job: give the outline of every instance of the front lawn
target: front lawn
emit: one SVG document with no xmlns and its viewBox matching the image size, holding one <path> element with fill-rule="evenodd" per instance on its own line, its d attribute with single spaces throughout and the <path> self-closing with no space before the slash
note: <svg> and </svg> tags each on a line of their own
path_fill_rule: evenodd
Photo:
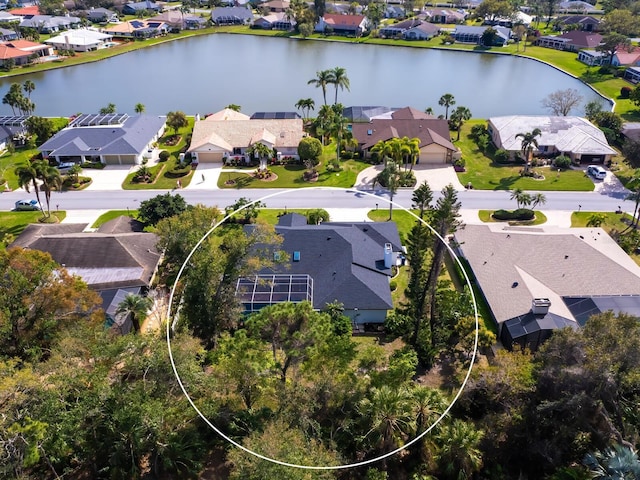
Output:
<svg viewBox="0 0 640 480">
<path fill-rule="evenodd" d="M 620 232 L 625 231 L 629 225 L 621 220 L 625 219 L 625 220 L 630 222 L 632 219 L 631 215 L 626 214 L 618 214 L 614 212 L 587 212 L 583 211 L 579 212 L 573 212 L 571 218 L 571 227 L 587 227 L 587 224 L 593 215 L 602 215 L 604 220 L 600 227 L 610 234 L 613 230 Z M 640 253 L 632 253 L 628 256 L 637 264 L 640 265 Z"/>
<path fill-rule="evenodd" d="M 292 164 L 281 166 L 271 166 L 270 170 L 278 177 L 274 180 L 259 180 L 251 175 L 239 172 L 222 171 L 218 181 L 218 188 L 289 188 L 312 187 L 316 186 L 350 188 L 355 184 L 358 173 L 371 165 L 358 160 L 347 160 L 340 163 L 344 169 L 339 172 L 333 172 L 327 171 L 325 161 L 318 167 L 319 175 L 317 181 L 313 182 L 304 181 L 302 177 L 305 170 L 303 165 Z"/>
<path fill-rule="evenodd" d="M 523 165 L 505 165 L 494 163 L 491 156 L 493 149 L 489 147 L 489 155 L 480 152 L 475 143 L 469 136 L 473 125 L 486 123 L 484 120 L 473 120 L 466 123 L 462 128 L 460 140 L 453 143 L 461 149 L 462 157 L 465 161 L 466 172 L 458 173 L 458 178 L 463 185 L 470 183 L 474 189 L 487 190 L 511 190 L 517 188 L 532 191 L 593 191 L 595 183 L 581 170 L 567 170 L 559 172 L 550 167 L 534 167 L 534 170 L 544 175 L 544 180 L 537 180 L 531 177 L 522 177 L 519 173 Z"/>
<path fill-rule="evenodd" d="M 18 212 L 0 212 L 0 248 L 4 249 L 9 244 L 14 241 L 16 237 L 20 235 L 29 223 L 38 223 L 43 217 L 43 213 L 36 211 L 20 211 Z M 62 222 L 66 216 L 66 211 L 52 212 L 51 216 Z"/>
<path fill-rule="evenodd" d="M 29 162 L 29 159 L 38 154 L 38 150 L 34 148 L 32 149 L 21 147 L 22 148 L 17 148 L 13 154 L 6 152 L 0 157 L 0 177 L 2 177 L 8 182 L 8 186 L 13 190 L 19 188 L 19 185 L 17 177 L 15 173 L 15 169 L 20 166 L 27 166 Z"/>
<path fill-rule="evenodd" d="M 187 117 L 188 122 L 188 126 L 181 129 L 178 132 L 180 139 L 178 143 L 174 145 L 169 144 L 174 136 L 174 132 L 169 129 L 166 130 L 164 136 L 159 139 L 157 147 L 160 151 L 165 150 L 169 152 L 170 156 L 168 160 L 164 162 L 160 162 L 152 167 L 148 167 L 154 180 L 150 183 L 135 183 L 132 181 L 137 172 L 130 173 L 122 184 L 122 188 L 126 190 L 139 190 L 152 189 L 171 190 L 177 188 L 177 181 L 180 180 L 182 188 L 187 188 L 194 174 L 192 169 L 187 175 L 178 177 L 170 173 L 178 164 L 179 155 L 187 146 L 186 140 L 193 130 L 194 122 L 194 117 Z"/>
<path fill-rule="evenodd" d="M 394 208 L 392 214 L 392 219 L 397 225 L 400 238 L 403 243 L 406 241 L 408 235 L 418 220 L 405 210 Z M 389 207 L 368 211 L 368 218 L 376 222 L 382 222 L 389 221 Z M 413 213 L 418 214 L 418 210 L 412 210 Z"/>
<path fill-rule="evenodd" d="M 110 221 L 121 216 L 129 216 L 133 218 L 137 218 L 138 210 L 111 210 L 106 212 L 97 218 L 93 224 L 91 228 L 98 228 L 109 221 Z"/>
</svg>

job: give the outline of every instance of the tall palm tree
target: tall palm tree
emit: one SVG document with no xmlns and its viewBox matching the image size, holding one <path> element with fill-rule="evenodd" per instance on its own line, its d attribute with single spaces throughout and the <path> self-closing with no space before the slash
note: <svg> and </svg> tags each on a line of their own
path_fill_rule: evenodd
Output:
<svg viewBox="0 0 640 480">
<path fill-rule="evenodd" d="M 346 69 L 342 67 L 336 67 L 331 71 L 332 75 L 331 83 L 335 86 L 335 99 L 334 103 L 337 104 L 338 102 L 338 90 L 339 88 L 343 90 L 346 88 L 350 92 L 350 83 L 348 78 L 346 74 Z"/>
<path fill-rule="evenodd" d="M 448 112 L 450 107 L 456 104 L 453 94 L 447 93 L 440 97 L 439 102 L 438 102 L 440 106 L 444 106 L 445 108 L 445 119 L 448 119 Z"/>
<path fill-rule="evenodd" d="M 141 103 L 137 103 L 134 108 L 135 113 L 140 114 L 144 113 L 146 109 L 145 105 Z"/>
<path fill-rule="evenodd" d="M 640 167 L 639 169 L 635 169 L 634 173 L 630 180 L 627 183 L 626 187 L 630 192 L 625 199 L 628 200 L 634 201 L 634 210 L 631 223 L 629 225 L 623 232 L 633 227 L 637 227 L 640 220 Z"/>
<path fill-rule="evenodd" d="M 450 123 L 453 125 L 457 132 L 457 136 L 456 141 L 459 141 L 461 129 L 464 123 L 470 119 L 472 115 L 469 109 L 463 106 L 458 106 L 452 113 Z"/>
<path fill-rule="evenodd" d="M 437 437 L 440 448 L 437 458 L 439 466 L 444 474 L 444 478 L 463 480 L 471 478 L 475 472 L 479 471 L 482 466 L 482 453 L 479 447 L 480 442 L 483 436 L 483 431 L 475 429 L 473 425 L 462 420 L 456 419 L 451 423 L 446 424 L 442 427 Z"/>
<path fill-rule="evenodd" d="M 393 144 L 389 141 L 380 140 L 369 150 L 374 153 L 378 153 L 382 158 L 384 165 L 386 166 L 388 160 L 394 158 L 392 157 L 393 151 Z"/>
<path fill-rule="evenodd" d="M 411 172 L 420 155 L 420 139 L 416 137 L 412 138 L 405 137 L 401 138 L 408 156 L 407 157 L 408 162 L 406 162 L 405 167 L 406 171 L 406 164 L 410 164 L 410 170 Z"/>
<path fill-rule="evenodd" d="M 304 119 L 308 119 L 311 110 L 314 110 L 315 104 L 314 100 L 311 98 L 306 98 L 304 99 L 300 99 L 295 105 L 296 108 L 302 111 Z"/>
<path fill-rule="evenodd" d="M 29 193 L 32 186 L 33 188 L 39 205 L 42 205 L 40 198 L 39 187 L 38 183 L 39 171 L 37 170 L 38 162 L 33 162 L 25 166 L 21 166 L 16 168 L 15 172 L 18 179 L 19 186 L 23 188 Z"/>
<path fill-rule="evenodd" d="M 44 193 L 45 197 L 47 212 L 47 217 L 50 217 L 50 202 L 52 190 L 56 189 L 56 190 L 60 191 L 62 184 L 62 178 L 60 172 L 56 167 L 50 166 L 47 162 L 43 160 L 41 165 L 35 168 L 38 172 L 38 178 L 41 182 L 42 189 Z"/>
<path fill-rule="evenodd" d="M 333 82 L 333 74 L 332 70 L 322 70 L 316 72 L 316 78 L 309 80 L 306 84 L 312 84 L 317 88 L 321 88 L 323 93 L 323 99 L 324 105 L 327 105 L 326 94 L 327 85 L 332 84 Z"/>
<path fill-rule="evenodd" d="M 30 80 L 26 80 L 23 84 L 23 88 L 26 93 L 27 93 L 27 96 L 30 100 L 30 97 L 31 93 L 35 90 L 35 86 L 34 82 Z"/>
<path fill-rule="evenodd" d="M 538 144 L 537 137 L 539 137 L 543 134 L 539 128 L 536 128 L 530 132 L 522 132 L 515 135 L 515 138 L 522 138 L 521 143 L 521 150 L 525 158 L 525 167 L 524 172 L 526 175 L 529 171 L 533 153 L 534 148 L 538 148 Z"/>
<path fill-rule="evenodd" d="M 123 314 L 131 316 L 133 330 L 136 333 L 140 332 L 141 327 L 140 318 L 144 318 L 149 310 L 151 309 L 153 302 L 152 298 L 142 296 L 138 294 L 127 294 L 122 302 L 119 303 L 115 313 L 118 315 Z"/>
</svg>

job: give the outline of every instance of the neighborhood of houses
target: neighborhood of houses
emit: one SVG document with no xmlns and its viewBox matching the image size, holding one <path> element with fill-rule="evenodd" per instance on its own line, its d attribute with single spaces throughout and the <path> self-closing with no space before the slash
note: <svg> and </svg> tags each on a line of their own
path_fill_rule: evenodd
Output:
<svg viewBox="0 0 640 480">
<path fill-rule="evenodd" d="M 508 349 L 517 346 L 536 348 L 557 328 L 581 326 L 590 314 L 610 310 L 640 315 L 640 269 L 601 228 L 566 229 L 547 227 L 511 227 L 498 223 L 489 225 L 467 225 L 450 240 L 458 253 L 468 261 L 473 275 L 499 329 L 499 338 Z M 308 226 L 305 217 L 293 213 L 282 216 L 276 227 L 288 256 L 286 264 L 238 280 L 235 294 L 247 313 L 282 301 L 309 301 L 317 310 L 331 302 L 342 302 L 355 332 L 374 331 L 382 327 L 388 311 L 393 308 L 390 287 L 393 266 L 405 265 L 405 252 L 394 223 L 352 222 L 327 222 Z M 149 291 L 161 259 L 155 234 L 143 231 L 141 223 L 124 216 L 88 233 L 84 224 L 30 225 L 12 245 L 49 252 L 55 260 L 82 278 L 101 295 L 109 323 L 123 333 L 132 328 L 129 321 L 114 314 L 118 304 L 127 293 Z M 81 114 L 39 148 L 53 164 L 95 162 L 111 165 L 141 165 L 151 155 L 166 126 L 164 116 L 115 114 Z M 297 158 L 297 146 L 306 135 L 302 119 L 296 112 L 258 112 L 250 116 L 227 108 L 203 118 L 196 116 L 192 137 L 186 151 L 194 165 L 251 162 L 254 144 L 261 143 L 281 156 Z M 461 155 L 451 139 L 447 121 L 411 107 L 349 106 L 343 111 L 362 158 L 368 158 L 375 143 L 405 137 L 419 139 L 419 152 L 416 168 L 450 165 Z M 537 128 L 541 131 L 536 154 L 543 157 L 564 154 L 576 165 L 606 164 L 615 153 L 600 130 L 585 118 L 569 116 L 513 116 L 489 117 L 486 127 L 495 145 L 516 156 L 522 151 L 515 134 Z M 17 134 L 26 117 L 0 117 L 0 130 L 8 139 Z"/>
<path fill-rule="evenodd" d="M 163 36 L 170 32 L 201 29 L 211 25 L 246 25 L 258 29 L 291 31 L 297 27 L 289 0 L 271 0 L 259 3 L 259 9 L 245 1 L 225 2 L 209 11 L 203 9 L 194 14 L 172 6 L 148 1 L 120 4 L 117 9 L 95 8 L 82 10 L 72 1 L 67 2 L 70 13 L 63 16 L 42 15 L 37 4 L 0 12 L 0 48 L 0 66 L 5 67 L 54 60 L 71 52 L 84 52 L 112 47 L 123 41 Z M 377 26 L 377 34 L 382 38 L 413 40 L 428 40 L 440 34 L 451 43 L 474 44 L 496 47 L 523 40 L 523 30 L 514 30 L 515 26 L 533 28 L 535 18 L 525 5 L 511 17 L 486 19 L 483 25 L 466 25 L 468 16 L 481 2 L 469 2 L 468 10 L 436 7 L 424 9 L 407 18 L 406 11 L 401 5 L 389 2 L 385 6 L 383 17 L 388 20 Z M 559 14 L 553 21 L 558 34 L 529 36 L 528 41 L 536 46 L 575 52 L 579 61 L 591 66 L 603 66 L 608 65 L 629 67 L 623 77 L 636 84 L 640 78 L 640 51 L 624 45 L 609 53 L 601 49 L 605 27 L 602 22 L 601 12 L 588 3 L 580 1 L 566 1 L 558 4 L 556 10 Z M 314 32 L 357 37 L 369 34 L 373 26 L 362 6 L 327 4 L 327 12 L 320 17 L 314 27 Z M 22 29 L 32 29 L 38 33 L 55 35 L 41 43 L 23 38 L 17 33 Z M 136 19 L 125 21 L 118 20 L 120 15 L 138 15 Z"/>
</svg>

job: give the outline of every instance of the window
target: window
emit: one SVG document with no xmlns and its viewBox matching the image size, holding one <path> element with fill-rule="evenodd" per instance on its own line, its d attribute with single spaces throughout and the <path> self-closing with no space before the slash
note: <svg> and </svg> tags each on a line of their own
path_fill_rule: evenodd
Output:
<svg viewBox="0 0 640 480">
<path fill-rule="evenodd" d="M 293 254 L 293 261 L 295 262 L 299 262 L 300 260 L 300 251 L 294 251 Z"/>
</svg>

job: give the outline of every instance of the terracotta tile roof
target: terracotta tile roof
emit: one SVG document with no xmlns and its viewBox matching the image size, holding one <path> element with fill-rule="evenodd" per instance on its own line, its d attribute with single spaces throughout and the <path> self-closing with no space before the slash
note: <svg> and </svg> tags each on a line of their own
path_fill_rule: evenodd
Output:
<svg viewBox="0 0 640 480">
<path fill-rule="evenodd" d="M 326 23 L 330 25 L 349 26 L 358 26 L 364 21 L 365 17 L 364 15 L 352 15 L 330 14 L 326 14 L 322 17 Z"/>
<path fill-rule="evenodd" d="M 35 5 L 31 6 L 9 10 L 9 13 L 20 16 L 36 15 L 40 15 L 39 6 Z"/>
</svg>

